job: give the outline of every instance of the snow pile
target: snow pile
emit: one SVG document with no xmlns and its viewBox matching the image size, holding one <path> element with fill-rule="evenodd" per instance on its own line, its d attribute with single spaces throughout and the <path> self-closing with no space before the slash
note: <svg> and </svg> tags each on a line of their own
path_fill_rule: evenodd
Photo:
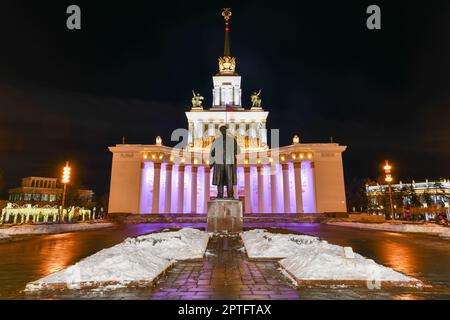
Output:
<svg viewBox="0 0 450 320">
<path fill-rule="evenodd" d="M 450 238 L 450 230 L 449 230 L 445 232 L 440 234 L 440 237 L 446 238 Z"/>
<path fill-rule="evenodd" d="M 391 269 L 378 264 L 373 261 L 353 252 L 350 247 L 344 247 L 330 244 L 315 237 L 302 235 L 282 234 L 274 234 L 262 229 L 257 229 L 242 233 L 242 238 L 248 254 L 249 258 L 284 258 L 280 261 L 280 265 L 299 280 L 314 281 L 320 280 L 329 281 L 345 280 L 356 281 L 362 280 L 367 281 L 410 282 L 417 282 L 418 280 L 404 275 Z"/>
<path fill-rule="evenodd" d="M 10 239 L 10 236 L 7 234 L 1 233 L 0 231 L 0 240 L 3 240 Z"/>
<path fill-rule="evenodd" d="M 48 234 L 78 231 L 91 230 L 112 227 L 115 225 L 110 222 L 87 223 L 83 223 L 79 223 L 63 224 L 47 224 L 25 225 L 21 225 L 0 229 L 0 235 L 13 235 L 36 234 Z"/>
<path fill-rule="evenodd" d="M 168 232 L 145 235 L 134 238 L 128 238 L 118 245 L 100 251 L 63 270 L 28 284 L 25 290 L 31 291 L 55 287 L 78 289 L 82 286 L 104 285 L 108 286 L 120 284 L 141 283 L 149 284 L 177 260 L 194 259 L 202 257 L 206 249 L 209 237 L 207 233 L 196 229 L 186 228 L 175 232 Z"/>
</svg>

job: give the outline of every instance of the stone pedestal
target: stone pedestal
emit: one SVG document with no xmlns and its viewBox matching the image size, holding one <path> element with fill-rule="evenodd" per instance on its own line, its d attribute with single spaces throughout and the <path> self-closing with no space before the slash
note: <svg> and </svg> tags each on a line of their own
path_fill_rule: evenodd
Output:
<svg viewBox="0 0 450 320">
<path fill-rule="evenodd" d="M 242 202 L 238 200 L 231 199 L 215 199 L 208 202 L 207 230 L 209 232 L 242 232 L 243 214 L 243 209 Z"/>
</svg>

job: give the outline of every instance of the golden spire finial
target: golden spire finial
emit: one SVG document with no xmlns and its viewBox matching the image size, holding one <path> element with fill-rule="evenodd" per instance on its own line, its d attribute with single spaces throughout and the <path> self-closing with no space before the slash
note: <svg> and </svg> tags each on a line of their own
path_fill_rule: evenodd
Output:
<svg viewBox="0 0 450 320">
<path fill-rule="evenodd" d="M 222 15 L 224 18 L 226 22 L 226 25 L 228 25 L 228 21 L 230 18 L 232 14 L 231 9 L 229 8 L 223 8 Z"/>
<path fill-rule="evenodd" d="M 222 15 L 225 21 L 225 34 L 224 49 L 224 53 L 223 57 L 219 58 L 219 70 L 220 74 L 234 74 L 235 72 L 236 59 L 233 57 L 231 57 L 231 54 L 229 38 L 229 20 L 232 14 L 230 8 L 223 8 Z"/>
</svg>

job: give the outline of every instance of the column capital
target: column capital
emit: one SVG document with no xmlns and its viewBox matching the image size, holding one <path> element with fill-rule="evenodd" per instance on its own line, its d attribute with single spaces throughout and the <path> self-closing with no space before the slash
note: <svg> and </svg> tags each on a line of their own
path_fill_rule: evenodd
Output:
<svg viewBox="0 0 450 320">
<path fill-rule="evenodd" d="M 159 162 L 154 162 L 154 169 L 161 169 L 161 163 Z"/>
<path fill-rule="evenodd" d="M 185 170 L 185 166 L 183 165 L 179 165 L 178 170 L 180 172 L 184 172 Z"/>
<path fill-rule="evenodd" d="M 211 170 L 210 166 L 209 165 L 205 165 L 207 166 L 204 166 L 205 170 L 205 173 L 209 173 Z"/>
<path fill-rule="evenodd" d="M 284 171 L 289 169 L 289 164 L 287 163 L 282 163 L 282 170 Z"/>
<path fill-rule="evenodd" d="M 262 171 L 263 167 L 262 166 L 258 166 L 256 167 L 257 169 L 258 174 L 262 172 L 263 170 Z"/>
<path fill-rule="evenodd" d="M 251 169 L 251 167 L 244 167 L 244 173 L 250 173 Z"/>
<path fill-rule="evenodd" d="M 197 173 L 198 171 L 198 167 L 196 166 L 192 166 L 191 169 L 192 174 L 193 173 Z"/>
<path fill-rule="evenodd" d="M 173 164 L 169 163 L 167 163 L 166 166 L 166 170 L 171 171 L 173 168 Z"/>
<path fill-rule="evenodd" d="M 294 168 L 297 168 L 295 169 L 300 168 L 301 168 L 301 161 L 297 161 L 299 162 L 294 162 Z"/>
</svg>

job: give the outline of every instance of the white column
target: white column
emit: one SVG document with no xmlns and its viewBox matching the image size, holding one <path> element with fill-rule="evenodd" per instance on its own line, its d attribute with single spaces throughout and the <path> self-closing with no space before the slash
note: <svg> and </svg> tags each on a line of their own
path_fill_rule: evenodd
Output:
<svg viewBox="0 0 450 320">
<path fill-rule="evenodd" d="M 290 193 L 289 174 L 289 167 L 287 163 L 283 163 L 282 165 L 283 179 L 283 188 L 284 208 L 284 213 L 289 213 L 291 212 L 290 203 Z"/>
<path fill-rule="evenodd" d="M 196 166 L 192 166 L 191 169 L 191 213 L 196 213 L 197 211 L 197 175 L 198 167 Z"/>
<path fill-rule="evenodd" d="M 185 166 L 183 165 L 179 165 L 178 170 L 178 196 L 177 213 L 183 213 L 184 195 L 184 180 Z"/>
<path fill-rule="evenodd" d="M 258 190 L 258 213 L 264 213 L 264 207 L 263 188 L 263 171 L 264 173 L 262 166 L 258 166 L 257 168 L 257 172 Z"/>
<path fill-rule="evenodd" d="M 160 213 L 159 203 L 160 187 L 160 181 L 161 163 L 156 163 L 155 161 L 154 166 L 154 172 L 153 187 L 152 208 L 152 213 Z"/>
<path fill-rule="evenodd" d="M 193 129 L 194 131 L 193 123 L 191 122 L 189 122 L 188 127 L 188 144 L 193 144 L 193 138 L 194 134 Z"/>
<path fill-rule="evenodd" d="M 208 202 L 210 199 L 210 168 L 208 164 L 206 167 L 205 165 L 204 182 L 204 205 L 203 207 L 206 214 L 208 209 Z"/>
<path fill-rule="evenodd" d="M 245 200 L 245 213 L 250 213 L 252 212 L 251 207 L 251 196 L 252 194 L 251 189 L 251 185 L 250 172 L 251 168 L 249 167 L 244 167 L 244 180 Z"/>
<path fill-rule="evenodd" d="M 271 199 L 271 213 L 277 213 L 277 184 L 276 182 L 277 172 L 271 172 L 270 177 L 270 181 Z"/>
<path fill-rule="evenodd" d="M 295 162 L 294 165 L 295 186 L 296 206 L 296 213 L 303 213 L 302 189 L 301 172 L 301 162 Z"/>
<path fill-rule="evenodd" d="M 165 199 L 165 213 L 171 213 L 171 198 L 172 180 L 172 173 L 173 165 L 171 164 L 166 164 L 166 170 Z"/>
</svg>

